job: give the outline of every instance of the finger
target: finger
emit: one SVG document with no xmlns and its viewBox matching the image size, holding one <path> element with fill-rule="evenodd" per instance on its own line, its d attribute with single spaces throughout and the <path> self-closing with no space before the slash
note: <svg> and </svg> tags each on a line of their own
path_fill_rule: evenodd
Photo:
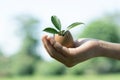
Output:
<svg viewBox="0 0 120 80">
<path fill-rule="evenodd" d="M 68 48 L 67 48 L 63 46 L 57 42 L 54 41 L 54 39 L 50 39 L 51 44 L 53 44 L 55 49 L 59 52 L 65 57 L 67 57 L 69 55 L 69 51 Z"/>
<path fill-rule="evenodd" d="M 45 44 L 45 40 L 47 37 L 47 35 L 45 35 L 42 37 L 42 41 L 45 48 L 46 48 Z"/>
<path fill-rule="evenodd" d="M 51 45 L 55 45 L 53 44 L 56 43 L 56 41 L 51 37 L 46 38 L 50 41 Z"/>
<path fill-rule="evenodd" d="M 48 49 L 47 50 L 46 41 L 47 35 L 45 35 L 44 37 L 43 35 L 42 41 L 44 46 L 48 53 L 50 53 Z"/>
<path fill-rule="evenodd" d="M 88 38 L 82 38 L 80 39 L 79 39 L 74 42 L 75 46 L 75 47 L 79 47 L 81 45 L 88 40 L 85 40 Z"/>
<path fill-rule="evenodd" d="M 45 35 L 42 37 L 42 41 L 44 41 L 44 39 L 45 39 L 49 36 Z"/>
<path fill-rule="evenodd" d="M 63 46 L 58 43 L 55 43 L 54 46 L 56 50 L 60 52 L 65 56 L 66 56 L 66 57 L 70 55 L 70 53 L 68 49 L 68 48 Z"/>
<path fill-rule="evenodd" d="M 49 55 L 62 63 L 66 62 L 65 61 L 65 60 L 64 56 L 63 56 L 53 48 L 53 47 L 50 43 L 50 41 L 46 39 L 45 42 L 45 46 L 48 51 Z"/>
<path fill-rule="evenodd" d="M 42 38 L 42 41 L 45 48 L 45 40 L 46 40 L 48 36 L 46 35 L 45 34 Z"/>
</svg>

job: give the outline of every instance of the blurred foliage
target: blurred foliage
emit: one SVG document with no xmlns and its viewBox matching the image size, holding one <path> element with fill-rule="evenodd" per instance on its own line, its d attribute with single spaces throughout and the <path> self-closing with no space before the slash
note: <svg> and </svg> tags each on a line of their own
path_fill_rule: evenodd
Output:
<svg viewBox="0 0 120 80">
<path fill-rule="evenodd" d="M 34 60 L 35 62 L 34 58 L 23 53 L 18 53 L 20 54 L 17 54 L 11 57 L 11 73 L 14 75 L 32 75 L 34 72 Z"/>
<path fill-rule="evenodd" d="M 12 56 L 11 59 L 11 69 L 13 70 L 11 70 L 14 75 L 33 75 L 35 70 L 35 67 L 37 66 L 35 66 L 38 61 L 41 60 L 40 55 L 38 55 L 37 48 L 39 44 L 38 36 L 37 33 L 39 21 L 38 19 L 33 17 L 34 16 L 21 15 L 23 16 L 19 16 L 18 15 L 17 20 L 19 23 L 19 25 L 21 25 L 21 27 L 20 31 L 22 35 L 21 35 L 23 42 L 22 40 L 22 45 L 18 53 Z"/>
<path fill-rule="evenodd" d="M 112 22 L 108 21 L 110 20 L 103 19 L 99 19 L 101 20 L 96 20 L 87 26 L 86 27 L 84 31 L 83 32 L 79 37 L 83 37 L 92 38 L 99 39 L 112 42 L 119 42 L 119 39 L 117 29 L 118 28 L 116 24 Z"/>
<path fill-rule="evenodd" d="M 21 23 L 21 27 L 20 31 L 22 35 L 21 36 L 23 37 L 23 41 L 22 46 L 20 51 L 23 51 L 20 53 L 26 53 L 27 54 L 35 57 L 38 58 L 38 54 L 36 50 L 39 44 L 39 36 L 38 32 L 39 26 L 39 20 L 36 18 L 32 16 L 22 15 L 20 16 L 18 16 L 17 19 L 19 23 L 20 25 Z M 39 57 L 40 59 L 40 56 Z"/>
<path fill-rule="evenodd" d="M 6 57 L 4 55 L 2 51 L 0 49 L 0 77 L 7 76 L 11 76 L 10 69 L 9 70 L 10 66 L 10 60 Z"/>
<path fill-rule="evenodd" d="M 118 17 L 115 16 L 119 16 L 115 14 L 116 15 L 108 15 L 102 18 L 96 20 L 92 22 L 87 26 L 86 27 L 83 31 L 82 34 L 79 35 L 79 38 L 91 38 L 103 40 L 111 42 L 118 43 L 120 42 L 120 35 L 118 29 L 119 31 L 119 26 L 117 21 Z M 120 67 L 117 66 L 120 65 L 120 62 L 116 60 L 108 58 L 96 58 L 91 60 L 90 61 L 86 66 L 88 65 L 92 65 L 91 66 L 89 70 L 92 70 L 97 72 L 98 73 L 109 73 L 116 72 L 120 72 Z"/>
<path fill-rule="evenodd" d="M 71 68 L 67 68 L 67 69 L 66 73 L 70 75 L 82 75 L 86 73 L 86 68 L 87 70 L 89 65 L 86 65 L 90 62 L 88 61 L 90 60 L 86 61 L 75 66 Z"/>
<path fill-rule="evenodd" d="M 61 75 L 65 74 L 66 70 L 66 67 L 62 64 L 58 62 L 54 61 L 50 62 L 42 62 L 42 63 L 37 65 L 37 67 L 36 71 L 37 69 L 36 74 L 38 74 L 47 76 L 52 75 L 50 76 L 55 75 L 57 75 L 55 76 L 60 75 Z"/>
</svg>

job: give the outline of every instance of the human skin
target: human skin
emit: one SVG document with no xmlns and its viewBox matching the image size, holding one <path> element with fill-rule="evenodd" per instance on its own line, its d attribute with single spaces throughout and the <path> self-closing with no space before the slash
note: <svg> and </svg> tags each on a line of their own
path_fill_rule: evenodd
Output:
<svg viewBox="0 0 120 80">
<path fill-rule="evenodd" d="M 62 63 L 68 67 L 71 67 L 79 63 L 95 57 L 106 57 L 113 58 L 119 60 L 120 60 L 120 44 L 108 42 L 100 40 L 85 38 L 84 38 L 74 41 L 74 47 L 72 48 L 68 48 L 63 46 L 57 42 L 52 38 L 47 36 L 48 35 L 44 35 L 42 38 L 43 43 L 45 48 L 50 56 L 58 61 Z"/>
</svg>

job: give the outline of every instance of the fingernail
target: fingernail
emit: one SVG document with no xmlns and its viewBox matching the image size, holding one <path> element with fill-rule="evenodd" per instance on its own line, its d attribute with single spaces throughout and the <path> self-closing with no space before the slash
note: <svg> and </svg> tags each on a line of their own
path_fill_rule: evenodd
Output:
<svg viewBox="0 0 120 80">
<path fill-rule="evenodd" d="M 47 37 L 48 41 L 50 38 L 48 35 Z"/>
<path fill-rule="evenodd" d="M 44 40 L 47 36 L 48 35 L 44 35 L 43 37 L 42 35 L 42 40 Z"/>
<path fill-rule="evenodd" d="M 50 39 L 50 43 L 53 45 L 54 44 L 54 40 L 52 39 Z"/>
</svg>

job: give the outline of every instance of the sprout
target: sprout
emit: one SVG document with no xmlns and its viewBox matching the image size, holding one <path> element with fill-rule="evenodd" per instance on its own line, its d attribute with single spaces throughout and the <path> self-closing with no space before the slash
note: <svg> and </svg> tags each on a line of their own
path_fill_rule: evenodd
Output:
<svg viewBox="0 0 120 80">
<path fill-rule="evenodd" d="M 60 36 L 64 36 L 67 31 L 79 25 L 83 24 L 85 23 L 79 22 L 75 22 L 68 26 L 66 30 L 61 30 L 62 27 L 61 24 L 60 20 L 57 16 L 53 15 L 52 17 L 51 15 L 51 20 L 55 28 L 49 27 L 45 28 L 43 31 L 54 34 L 59 34 Z"/>
</svg>

